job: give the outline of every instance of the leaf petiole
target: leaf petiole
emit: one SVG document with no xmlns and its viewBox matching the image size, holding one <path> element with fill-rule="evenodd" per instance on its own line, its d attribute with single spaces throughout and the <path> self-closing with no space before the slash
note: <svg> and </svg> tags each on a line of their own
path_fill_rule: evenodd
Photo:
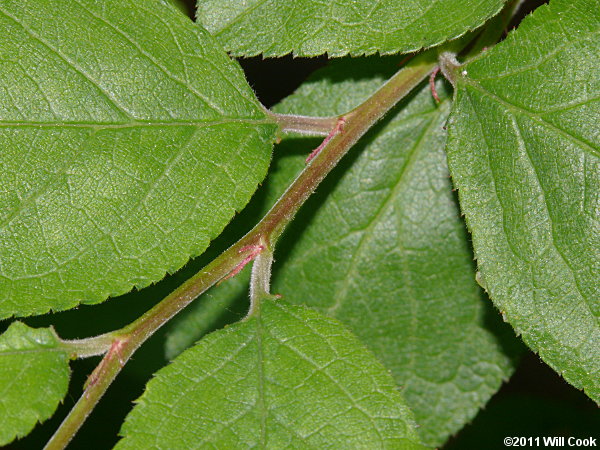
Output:
<svg viewBox="0 0 600 450">
<path fill-rule="evenodd" d="M 317 117 L 298 115 L 275 113 L 269 110 L 265 110 L 270 117 L 279 125 L 281 131 L 287 133 L 291 132 L 309 136 L 327 136 L 336 125 L 339 117 Z"/>
<path fill-rule="evenodd" d="M 60 340 L 60 344 L 69 354 L 71 359 L 92 357 L 95 356 L 102 355 L 109 351 L 114 341 L 115 337 L 112 332 L 89 338 L 73 340 Z"/>
<path fill-rule="evenodd" d="M 265 244 L 255 258 L 253 263 L 250 284 L 250 296 L 251 304 L 246 318 L 251 317 L 259 308 L 261 299 L 270 295 L 270 290 L 271 268 L 273 260 L 273 252 Z"/>
</svg>

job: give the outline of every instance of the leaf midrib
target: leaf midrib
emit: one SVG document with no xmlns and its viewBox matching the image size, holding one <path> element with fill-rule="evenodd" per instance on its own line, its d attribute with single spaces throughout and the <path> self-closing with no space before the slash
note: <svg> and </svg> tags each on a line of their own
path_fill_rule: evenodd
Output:
<svg viewBox="0 0 600 450">
<path fill-rule="evenodd" d="M 421 118 L 429 120 L 435 120 L 435 116 L 438 114 L 437 110 L 435 110 L 422 113 L 417 113 L 408 115 L 398 119 L 398 124 L 394 127 L 402 126 L 402 123 L 407 122 L 413 121 Z M 296 264 L 301 264 L 305 262 L 308 258 L 314 254 L 314 252 L 318 250 L 323 246 L 318 246 L 310 249 L 300 255 L 296 255 L 295 258 Z M 358 229 L 354 229 L 338 238 L 340 240 L 347 237 L 351 234 L 360 233 L 364 233 L 367 227 L 362 228 Z M 341 218 L 345 220 L 345 218 L 340 215 Z M 392 122 L 395 124 L 397 122 Z"/>
<path fill-rule="evenodd" d="M 357 273 L 358 258 L 363 252 L 364 245 L 371 239 L 373 234 L 372 229 L 379 222 L 382 215 L 393 205 L 399 190 L 404 186 L 405 176 L 409 169 L 412 165 L 420 147 L 424 137 L 429 131 L 431 125 L 436 120 L 430 119 L 431 121 L 423 130 L 416 143 L 412 148 L 407 156 L 404 165 L 398 171 L 399 175 L 395 183 L 370 222 L 362 231 L 362 235 L 357 245 L 345 276 L 346 280 L 355 278 Z M 350 287 L 347 282 L 342 285 L 342 289 L 336 292 L 334 299 L 334 304 L 327 309 L 327 314 L 332 316 L 342 304 L 346 298 Z M 394 130 L 388 131 L 393 132 Z"/>
<path fill-rule="evenodd" d="M 560 257 L 570 273 L 572 281 L 584 305 L 586 306 L 591 317 L 595 317 L 590 303 L 581 286 L 579 278 L 575 275 L 576 271 L 572 266 L 572 262 L 565 256 L 565 253 L 561 246 L 557 244 L 555 223 L 557 222 L 556 214 L 553 214 L 553 208 L 550 207 L 546 198 L 547 194 L 542 184 L 538 167 L 534 162 L 529 150 L 529 146 L 524 138 L 520 127 L 515 116 L 511 116 L 511 122 L 515 135 L 524 155 L 535 176 L 535 180 L 541 192 L 542 202 L 544 206 L 545 212 L 549 220 L 550 236 L 551 244 L 554 248 Z"/>
<path fill-rule="evenodd" d="M 63 175 L 69 166 L 64 166 L 61 170 L 53 174 L 53 176 L 48 178 L 48 181 L 35 192 L 24 200 L 22 200 L 20 206 L 0 222 L 0 231 L 7 229 L 14 219 L 20 215 L 24 208 L 34 203 L 50 186 L 59 181 L 59 175 Z M 200 128 L 204 127 L 217 126 L 222 124 L 226 124 L 229 122 L 210 123 L 202 126 L 195 125 L 196 129 L 194 135 Z M 96 132 L 105 128 L 102 127 L 87 127 L 94 132 L 87 138 L 90 139 L 92 138 L 98 133 Z M 178 156 L 186 147 L 189 141 L 182 145 L 181 145 L 178 151 Z M 37 278 L 41 276 L 47 275 L 47 273 L 39 274 L 25 278 Z M 146 196 L 153 189 L 154 185 L 150 185 L 146 194 Z M 164 175 L 169 166 L 167 164 L 162 170 Z M 83 250 L 77 253 L 76 257 L 80 256 Z M 52 269 L 49 273 L 54 273 L 56 269 Z M 64 262 L 71 261 L 74 257 Z M 124 127 L 127 128 L 135 128 L 135 126 L 131 127 Z M 264 124 L 269 123 L 265 121 Z"/>
<path fill-rule="evenodd" d="M 262 346 L 263 344 L 263 333 L 262 312 L 259 305 L 255 320 L 256 324 L 257 359 L 256 363 L 257 371 L 257 407 L 259 411 L 260 421 L 260 435 L 259 440 L 261 448 L 266 448 L 267 430 L 266 425 L 268 414 L 268 409 L 266 405 L 264 379 L 265 375 L 264 370 L 264 358 Z"/>
<path fill-rule="evenodd" d="M 543 188 L 537 168 L 533 162 L 527 146 L 520 129 L 516 121 L 516 115 L 522 110 L 516 106 L 517 114 L 509 108 L 510 104 L 499 100 L 506 107 L 510 116 L 514 134 L 521 147 L 521 149 L 535 175 L 536 182 L 542 194 L 544 209 L 550 225 L 549 235 L 551 240 L 551 244 L 565 265 L 571 275 L 571 279 L 583 304 L 585 305 L 591 317 L 595 317 L 588 299 L 584 294 L 580 286 L 574 270 L 571 266 L 570 261 L 565 257 L 564 253 L 556 243 L 555 232 L 555 225 L 556 220 L 553 215 L 546 199 L 546 193 Z M 525 264 L 531 267 L 534 263 L 522 260 L 517 251 L 513 247 L 510 240 L 503 219 L 503 232 L 512 255 L 517 258 Z M 476 112 L 477 120 L 483 130 L 484 124 L 481 119 L 468 92 L 466 94 L 472 110 Z M 505 202 L 495 186 L 494 194 L 502 210 L 506 211 Z M 493 164 L 488 161 L 490 174 L 495 181 L 497 177 L 493 168 Z M 486 96 L 486 90 L 482 88 L 478 90 Z M 491 147 L 484 138 L 487 148 Z M 495 98 L 494 94 L 488 93 L 491 97 Z M 543 315 L 538 316 L 543 318 Z"/>
<path fill-rule="evenodd" d="M 539 335 L 531 331 L 531 327 L 527 321 L 517 320 L 519 315 L 515 316 L 512 312 L 514 317 L 510 316 L 509 321 L 513 327 L 521 333 L 524 337 L 529 346 L 535 345 L 539 353 L 543 358 L 547 357 L 549 351 L 553 346 L 544 341 L 539 341 Z M 552 242 L 551 244 L 565 265 L 571 276 L 571 279 L 577 289 L 579 296 L 579 300 L 578 305 L 582 303 L 590 313 L 592 318 L 595 318 L 587 297 L 582 293 L 575 277 L 572 269 L 564 256 L 555 243 L 554 238 L 554 222 L 551 215 L 544 194 L 544 205 L 550 224 L 550 234 Z M 543 331 L 549 334 L 553 341 L 560 344 L 552 332 L 552 328 L 545 323 L 545 316 L 539 313 L 539 303 L 534 302 L 534 306 L 538 312 L 537 317 L 544 319 Z M 504 210 L 503 201 L 502 197 L 499 193 L 495 183 L 496 176 L 493 172 L 492 165 L 488 162 L 491 175 L 494 182 L 494 195 L 502 210 Z M 466 90 L 465 93 L 472 110 L 476 112 L 475 116 L 481 128 L 485 128 L 481 120 L 480 114 L 478 114 L 470 97 L 470 93 Z M 525 150 L 526 156 L 529 160 L 530 164 L 536 175 L 536 179 L 541 192 L 545 194 L 544 190 L 539 182 L 539 176 L 530 159 L 529 153 Z M 507 105 L 507 114 L 511 116 L 511 120 L 515 120 L 516 115 L 505 101 L 501 103 Z M 570 349 L 579 356 L 579 361 L 584 361 L 584 357 L 581 354 L 578 347 Z M 502 297 L 492 296 L 496 304 L 501 306 L 498 302 L 503 301 Z M 507 241 L 511 254 L 518 257 L 518 254 L 511 248 L 509 239 Z M 581 383 L 586 384 L 585 378 L 591 374 L 587 373 L 584 377 L 579 380 Z M 486 134 L 480 131 L 487 146 L 490 147 L 485 138 Z M 503 224 L 503 233 L 506 239 L 507 233 Z M 475 89 L 480 91 L 485 95 L 486 93 L 484 89 Z M 552 358 L 553 365 L 557 363 L 556 359 Z M 490 92 L 489 97 L 495 97 Z M 531 267 L 532 263 L 526 263 Z M 517 106 L 515 110 L 520 110 Z"/>
<path fill-rule="evenodd" d="M 64 348 L 56 347 L 49 347 L 43 348 L 16 349 L 12 349 L 7 351 L 0 350 L 0 357 L 9 356 L 16 356 L 25 354 L 46 353 L 51 353 L 49 352 L 58 353 L 63 353 L 67 356 L 67 353 Z"/>
<path fill-rule="evenodd" d="M 260 119 L 240 118 L 236 119 L 230 118 L 225 118 L 217 120 L 177 121 L 142 121 L 120 122 L 69 122 L 65 121 L 47 122 L 2 121 L 0 118 L 0 128 L 32 127 L 47 128 L 57 128 L 112 129 L 143 128 L 150 128 L 154 127 L 158 128 L 167 127 L 187 126 L 192 127 L 204 127 L 228 124 L 261 125 L 274 125 L 274 122 L 265 117 L 264 119 Z"/>
<path fill-rule="evenodd" d="M 259 345 L 259 360 L 261 373 L 264 374 L 264 362 L 261 345 L 262 341 L 262 333 L 267 333 L 271 339 L 276 341 L 304 361 L 310 364 L 314 369 L 312 375 L 317 372 L 325 376 L 349 402 L 352 408 L 361 413 L 370 422 L 381 443 L 385 441 L 381 433 L 381 431 L 374 421 L 372 416 L 360 405 L 360 401 L 336 378 L 326 370 L 330 365 L 339 360 L 343 360 L 338 351 L 331 343 L 328 336 L 321 333 L 314 326 L 310 320 L 305 320 L 292 310 L 287 308 L 280 303 L 274 302 L 270 305 L 283 313 L 290 316 L 295 320 L 307 327 L 312 334 L 320 338 L 338 358 L 330 360 L 325 364 L 321 366 L 315 359 L 310 357 L 310 355 L 288 342 L 283 341 L 267 329 L 263 328 L 259 312 L 257 335 L 261 339 L 256 341 Z M 262 389 L 259 393 L 263 396 L 265 395 L 263 379 L 260 385 Z M 265 418 L 268 411 L 267 406 L 263 404 L 265 414 Z M 266 448 L 266 438 L 263 447 Z"/>
</svg>

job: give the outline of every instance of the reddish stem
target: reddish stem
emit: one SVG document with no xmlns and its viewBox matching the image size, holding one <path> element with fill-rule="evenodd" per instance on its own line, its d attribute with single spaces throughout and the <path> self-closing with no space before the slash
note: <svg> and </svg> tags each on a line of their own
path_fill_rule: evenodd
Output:
<svg viewBox="0 0 600 450">
<path fill-rule="evenodd" d="M 437 103 L 440 103 L 440 99 L 437 93 L 437 91 L 435 85 L 435 79 L 440 70 L 440 68 L 438 65 L 431 73 L 429 79 L 429 83 L 431 92 L 433 97 Z"/>
<path fill-rule="evenodd" d="M 308 164 L 313 158 L 317 156 L 320 152 L 328 143 L 334 136 L 341 132 L 346 121 L 345 117 L 339 117 L 335 127 L 331 131 L 325 138 L 321 144 L 314 150 L 310 154 L 307 158 L 305 162 Z"/>
<path fill-rule="evenodd" d="M 95 385 L 100 377 L 104 374 L 110 361 L 116 358 L 119 362 L 120 366 L 123 367 L 126 361 L 123 359 L 122 350 L 129 339 L 117 338 L 112 343 L 109 350 L 101 362 L 89 376 L 84 386 L 84 390 L 87 391 L 88 387 Z"/>
<path fill-rule="evenodd" d="M 233 270 L 219 281 L 218 285 L 223 281 L 235 276 L 250 262 L 256 258 L 265 248 L 263 245 L 247 245 L 249 246 L 242 247 L 239 251 L 239 253 L 250 252 L 239 264 L 235 266 Z"/>
</svg>

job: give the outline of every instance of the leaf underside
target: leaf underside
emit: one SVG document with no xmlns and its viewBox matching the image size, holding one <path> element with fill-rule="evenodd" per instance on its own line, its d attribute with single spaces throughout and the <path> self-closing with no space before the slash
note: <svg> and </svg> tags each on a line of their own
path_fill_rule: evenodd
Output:
<svg viewBox="0 0 600 450">
<path fill-rule="evenodd" d="M 478 27 L 502 8 L 505 0 L 479 0 L 475 2 L 468 0 L 382 0 L 374 2 L 370 0 L 355 0 L 351 2 L 312 0 L 253 0 L 241 2 L 237 0 L 198 0 L 197 11 L 198 21 L 217 38 L 222 45 L 235 56 L 252 56 L 260 54 L 269 57 L 281 56 L 292 52 L 296 56 L 314 56 L 327 53 L 331 57 L 354 55 L 405 53 L 436 45 L 462 35 Z"/>
<path fill-rule="evenodd" d="M 332 173 L 300 213 L 277 247 L 273 290 L 293 299 L 298 291 L 309 304 L 332 314 L 349 325 L 392 371 L 419 424 L 418 432 L 427 444 L 439 445 L 469 421 L 512 372 L 516 341 L 508 327 L 501 329 L 499 315 L 488 306 L 474 282 L 472 255 L 451 189 L 443 155 L 444 135 L 442 126 L 449 107 L 447 92 L 442 83 L 437 84 L 443 102 L 437 109 L 426 88 L 368 135 L 348 157 L 356 160 L 343 162 L 339 171 Z M 294 94 L 275 107 L 276 111 L 310 114 L 337 114 L 351 109 L 368 96 L 398 68 L 396 59 L 341 60 L 318 72 Z M 200 338 L 211 325 L 207 313 L 216 304 L 228 304 L 247 295 L 239 292 L 248 282 L 248 275 L 242 274 L 214 288 L 181 316 L 171 327 L 167 347 L 174 355 Z M 271 172 L 253 206 L 266 211 L 303 167 L 306 156 L 318 143 L 318 139 L 285 138 L 277 149 Z M 385 243 L 386 234 L 393 237 Z"/>
<path fill-rule="evenodd" d="M 60 347 L 60 342 L 52 329 L 33 329 L 20 322 L 14 322 L 0 337 L 0 445 L 8 444 L 14 439 L 28 434 L 38 422 L 49 418 L 67 392 L 70 373 L 68 353 Z"/>
<path fill-rule="evenodd" d="M 477 60 L 459 69 L 455 106 L 452 114 L 448 150 L 449 165 L 470 230 L 481 276 L 494 302 L 524 341 L 569 382 L 585 391 L 595 402 L 600 402 L 600 143 L 598 131 L 600 74 L 600 2 L 584 0 L 555 0 L 531 15 L 503 42 Z"/>
<path fill-rule="evenodd" d="M 159 0 L 104 1 L 80 0 L 65 2 L 57 0 L 7 1 L 0 3 L 0 154 L 3 184 L 0 196 L 0 316 L 39 314 L 73 307 L 80 303 L 94 303 L 152 283 L 181 267 L 192 256 L 198 255 L 247 201 L 266 172 L 275 129 L 256 100 L 237 63 L 229 59 L 209 35 L 168 4 Z"/>
<path fill-rule="evenodd" d="M 260 312 L 246 320 L 209 335 L 194 347 L 185 351 L 170 365 L 158 372 L 126 420 L 121 431 L 123 437 L 116 449 L 163 448 L 369 448 L 420 449 L 411 416 L 390 375 L 361 343 L 339 323 L 307 308 L 288 305 L 264 299 Z"/>
<path fill-rule="evenodd" d="M 447 90 L 441 81 L 437 87 L 443 102 L 437 107 L 427 86 L 396 109 L 385 121 L 370 132 L 352 152 L 354 160 L 345 161 L 300 213 L 276 255 L 273 292 L 298 299 L 346 323 L 392 372 L 419 424 L 418 432 L 427 445 L 440 445 L 469 422 L 514 370 L 513 360 L 520 347 L 476 284 L 472 252 L 452 189 L 444 154 L 445 134 L 444 125 L 450 106 Z M 277 112 L 288 112 L 337 114 L 351 109 L 375 90 L 397 69 L 397 62 L 390 60 L 348 60 L 333 64 L 276 107 Z M 280 182 L 268 180 L 282 186 L 303 164 L 304 155 L 300 155 L 280 176 Z M 299 140 L 293 138 L 281 152 L 298 153 Z"/>
</svg>

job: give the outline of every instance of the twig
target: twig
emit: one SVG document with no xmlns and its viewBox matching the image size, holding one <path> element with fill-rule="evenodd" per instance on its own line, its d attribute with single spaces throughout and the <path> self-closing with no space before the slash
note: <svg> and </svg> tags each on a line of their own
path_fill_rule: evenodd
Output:
<svg viewBox="0 0 600 450">
<path fill-rule="evenodd" d="M 335 126 L 343 127 L 343 132 L 334 133 L 260 222 L 249 233 L 133 323 L 111 334 L 114 340 L 105 356 L 93 373 L 81 397 L 48 443 L 45 449 L 62 449 L 68 444 L 121 369 L 138 347 L 166 322 L 214 284 L 239 268 L 248 258 L 247 249 L 265 247 L 270 255 L 275 243 L 300 208 L 324 178 L 359 139 L 397 103 L 415 88 L 435 68 L 437 52 L 431 50 L 416 56 L 366 101 L 344 116 L 343 123 L 337 118 L 328 118 L 328 135 Z M 263 268 L 270 267 L 270 261 L 261 259 Z M 252 256 L 260 259 L 263 254 L 262 250 Z M 264 291 L 264 276 L 261 287 Z"/>
</svg>

